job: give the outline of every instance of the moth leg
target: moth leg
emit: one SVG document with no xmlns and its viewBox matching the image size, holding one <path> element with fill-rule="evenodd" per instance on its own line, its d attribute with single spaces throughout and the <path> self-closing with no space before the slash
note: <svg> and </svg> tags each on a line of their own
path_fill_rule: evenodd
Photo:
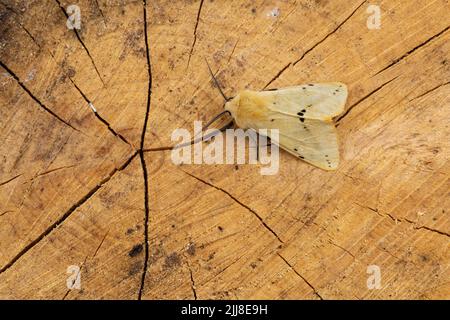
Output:
<svg viewBox="0 0 450 320">
<path fill-rule="evenodd" d="M 261 138 L 260 140 L 261 135 L 256 131 L 255 132 L 257 135 L 258 136 L 256 141 L 254 140 L 252 136 L 248 136 L 255 142 L 256 148 L 256 153 L 257 161 L 259 161 L 260 142 Z M 269 147 L 271 144 L 270 137 L 266 137 L 267 141 L 267 143 L 266 147 Z"/>
<path fill-rule="evenodd" d="M 251 135 L 249 135 L 249 138 L 253 141 L 256 148 L 256 160 L 259 161 L 259 144 L 258 139 L 253 138 L 253 136 Z M 249 144 L 249 148 L 253 148 L 250 146 Z M 250 153 L 249 154 L 250 156 Z"/>
<path fill-rule="evenodd" d="M 257 148 L 258 162 L 259 160 L 259 155 L 260 145 L 262 134 L 261 136 L 258 132 L 258 143 Z M 270 137 L 266 136 L 264 136 L 267 142 L 267 144 L 265 146 L 266 148 L 271 146 L 271 141 Z"/>
</svg>

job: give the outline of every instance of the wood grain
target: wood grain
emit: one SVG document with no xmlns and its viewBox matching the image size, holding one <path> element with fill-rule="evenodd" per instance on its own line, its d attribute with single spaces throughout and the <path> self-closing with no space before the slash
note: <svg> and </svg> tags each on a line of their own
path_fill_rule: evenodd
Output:
<svg viewBox="0 0 450 320">
<path fill-rule="evenodd" d="M 66 27 L 68 0 L 21 1 L 1 0 L 0 11 L 0 299 L 449 299 L 450 179 L 450 49 L 449 2 L 444 0 L 426 1 L 377 1 L 382 13 L 381 29 L 369 30 L 366 25 L 369 1 L 285 0 L 287 1 L 166 1 L 78 0 L 82 21 L 81 30 L 70 30 Z M 205 57 L 228 97 L 246 87 L 257 90 L 315 82 L 341 81 L 350 87 L 346 111 L 336 120 L 341 146 L 341 165 L 335 173 L 319 170 L 281 151 L 279 174 L 262 177 L 259 165 L 173 165 L 169 151 L 142 151 L 171 144 L 171 133 L 178 128 L 193 129 L 194 120 L 207 120 L 222 110 L 223 102 L 208 73 Z M 81 290 L 67 288 L 68 266 L 80 267 Z M 368 266 L 380 266 L 381 289 L 368 289 Z"/>
</svg>

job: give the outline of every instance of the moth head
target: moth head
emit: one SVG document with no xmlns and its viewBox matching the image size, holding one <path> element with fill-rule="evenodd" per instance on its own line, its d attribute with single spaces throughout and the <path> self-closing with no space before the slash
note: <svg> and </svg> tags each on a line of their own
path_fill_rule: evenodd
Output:
<svg viewBox="0 0 450 320">
<path fill-rule="evenodd" d="M 226 111 L 228 111 L 231 113 L 232 117 L 236 119 L 235 114 L 236 116 L 239 107 L 240 97 L 239 93 L 238 95 L 231 99 L 226 102 L 224 107 Z"/>
</svg>

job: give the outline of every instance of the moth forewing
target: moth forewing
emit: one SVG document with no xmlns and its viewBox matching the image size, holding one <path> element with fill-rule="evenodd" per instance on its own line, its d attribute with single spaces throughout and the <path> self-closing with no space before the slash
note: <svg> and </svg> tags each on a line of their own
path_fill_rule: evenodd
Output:
<svg viewBox="0 0 450 320">
<path fill-rule="evenodd" d="M 269 106 L 270 109 L 284 114 L 306 118 L 315 119 L 329 120 L 343 112 L 348 93 L 346 85 L 341 83 L 325 83 L 321 84 L 308 84 L 299 86 L 283 88 L 278 90 L 266 92 L 276 95 L 273 104 Z"/>
</svg>

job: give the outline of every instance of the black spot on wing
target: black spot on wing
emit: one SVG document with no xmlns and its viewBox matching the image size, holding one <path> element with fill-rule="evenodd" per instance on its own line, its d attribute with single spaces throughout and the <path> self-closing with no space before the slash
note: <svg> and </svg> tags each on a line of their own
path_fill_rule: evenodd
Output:
<svg viewBox="0 0 450 320">
<path fill-rule="evenodd" d="M 300 121 L 303 122 L 304 122 L 305 118 L 304 120 L 304 112 L 306 112 L 306 110 L 304 109 L 302 110 L 296 114 L 300 117 Z"/>
</svg>

